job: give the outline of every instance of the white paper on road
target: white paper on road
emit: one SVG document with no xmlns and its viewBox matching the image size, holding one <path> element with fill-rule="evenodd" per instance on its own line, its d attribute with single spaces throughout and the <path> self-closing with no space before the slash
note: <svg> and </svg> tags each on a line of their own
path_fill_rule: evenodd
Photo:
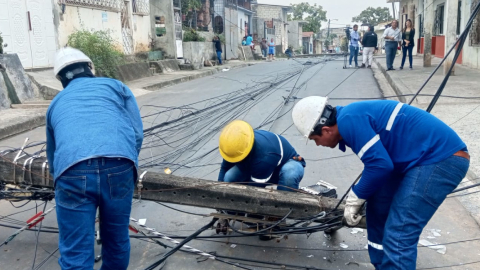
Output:
<svg viewBox="0 0 480 270">
<path fill-rule="evenodd" d="M 140 225 L 145 225 L 147 220 L 148 219 L 139 219 L 138 222 Z"/>
</svg>

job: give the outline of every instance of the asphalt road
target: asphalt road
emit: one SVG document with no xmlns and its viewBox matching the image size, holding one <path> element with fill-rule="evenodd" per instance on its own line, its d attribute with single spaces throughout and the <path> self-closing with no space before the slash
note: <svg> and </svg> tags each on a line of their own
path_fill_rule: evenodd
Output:
<svg viewBox="0 0 480 270">
<path fill-rule="evenodd" d="M 162 133 L 167 137 L 150 136 L 145 141 L 141 155 L 142 165 L 149 164 L 149 170 L 163 170 L 202 156 L 217 146 L 219 123 L 233 117 L 246 120 L 255 127 L 270 119 L 275 121 L 261 127 L 267 130 L 283 134 L 308 162 L 301 185 L 305 186 L 324 180 L 338 187 L 338 193 L 342 196 L 364 166 L 350 150 L 345 153 L 338 150 L 318 147 L 311 141 L 307 144 L 292 124 L 290 111 L 296 99 L 290 98 L 285 104 L 285 99 L 294 91 L 293 97 L 300 98 L 312 95 L 329 95 L 332 105 L 346 105 L 360 98 L 381 98 L 382 94 L 370 70 L 342 69 L 343 61 L 332 61 L 317 63 L 320 59 L 302 59 L 298 61 L 281 61 L 265 63 L 221 73 L 159 90 L 138 98 L 144 120 L 145 129 L 189 112 L 196 111 L 233 99 L 231 92 L 258 89 L 270 85 L 268 93 L 257 99 L 238 101 L 245 106 L 233 105 L 231 110 L 216 111 L 206 117 L 193 121 L 173 132 Z M 194 240 L 188 244 L 205 252 L 215 252 L 219 255 L 278 263 L 270 266 L 237 260 L 241 265 L 259 269 L 295 269 L 290 267 L 281 268 L 282 263 L 302 267 L 315 267 L 319 269 L 372 269 L 365 246 L 367 242 L 366 231 L 353 234 L 351 229 L 341 229 L 328 240 L 322 232 L 310 235 L 293 235 L 279 241 L 261 241 L 256 237 L 206 239 Z M 435 243 L 444 243 L 480 237 L 478 226 L 456 199 L 448 199 L 432 220 L 422 236 Z M 146 225 L 166 234 L 186 236 L 210 221 L 208 218 L 181 213 L 152 202 L 143 201 L 134 203 L 132 210 L 132 218 L 147 218 Z M 477 240 L 448 245 L 446 254 L 442 255 L 431 249 L 419 247 L 418 269 L 472 262 L 480 259 L 480 245 Z M 1 269 L 31 269 L 36 239 L 34 232 L 25 232 L 0 250 Z M 166 250 L 155 243 L 131 239 L 130 269 L 143 269 L 159 259 Z M 174 174 L 216 180 L 221 157 L 215 150 L 209 155 L 176 170 Z M 197 262 L 199 256 L 178 252 L 168 259 L 164 269 L 236 269 L 236 267 L 210 260 Z M 57 234 L 40 233 L 36 260 L 37 264 L 57 248 Z M 14 208 L 7 202 L 1 201 L 0 215 L 24 221 L 35 213 L 35 209 L 16 214 L 14 213 L 36 206 L 32 201 L 20 209 Z M 0 141 L 1 146 L 19 147 L 27 135 L 31 141 L 45 139 L 43 126 L 29 132 Z M 176 149 L 183 144 L 202 141 L 173 158 L 167 157 L 163 159 L 171 163 L 151 167 L 152 161 L 165 153 Z M 208 214 L 215 210 L 173 205 L 176 208 L 192 212 Z M 41 269 L 59 269 L 56 258 L 60 256 L 58 252 Z M 43 226 L 57 227 L 55 213 L 51 213 L 43 222 Z M 0 228 L 0 240 L 8 237 L 14 229 Z M 465 265 L 447 269 L 478 269 L 478 265 Z M 439 229 L 441 235 L 434 238 L 431 229 Z M 207 230 L 202 236 L 216 235 L 213 230 Z M 168 106 L 171 112 L 158 114 Z M 307 61 L 311 61 L 311 65 L 302 65 Z M 284 81 L 295 72 L 298 74 Z M 96 269 L 100 269 L 100 263 L 96 263 Z M 100 246 L 95 246 L 98 255 Z M 47 209 L 53 204 L 49 203 Z"/>
</svg>

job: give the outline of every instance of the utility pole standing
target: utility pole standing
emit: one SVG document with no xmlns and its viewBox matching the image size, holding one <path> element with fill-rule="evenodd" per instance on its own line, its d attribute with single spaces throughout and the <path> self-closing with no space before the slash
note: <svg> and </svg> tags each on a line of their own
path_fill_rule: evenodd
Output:
<svg viewBox="0 0 480 270">
<path fill-rule="evenodd" d="M 450 49 L 454 45 L 457 40 L 457 26 L 458 6 L 459 0 L 447 0 L 446 6 L 447 24 L 445 34 L 445 50 Z M 444 75 L 448 74 L 448 71 L 453 64 L 453 60 L 455 55 L 456 49 L 454 49 L 450 54 L 446 60 L 444 66 L 443 64 L 444 70 Z M 453 68 L 450 75 L 455 75 L 455 68 Z"/>
<path fill-rule="evenodd" d="M 424 7 L 427 7 L 424 11 L 424 53 L 423 66 L 426 67 L 430 67 L 431 65 L 431 61 L 432 55 L 431 56 L 432 49 L 431 51 L 432 42 L 433 28 L 434 14 L 434 10 L 432 6 L 434 0 L 425 0 L 424 3 Z"/>
</svg>

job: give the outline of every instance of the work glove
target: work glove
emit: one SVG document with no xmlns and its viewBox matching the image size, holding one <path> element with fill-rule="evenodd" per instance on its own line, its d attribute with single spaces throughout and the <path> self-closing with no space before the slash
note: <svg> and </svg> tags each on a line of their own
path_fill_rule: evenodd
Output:
<svg viewBox="0 0 480 270">
<path fill-rule="evenodd" d="M 352 189 L 351 189 L 347 197 L 344 214 L 344 217 L 346 221 L 349 226 L 355 226 L 361 221 L 362 217 L 359 213 L 361 208 L 365 201 L 364 199 L 360 199 L 354 192 Z"/>
</svg>

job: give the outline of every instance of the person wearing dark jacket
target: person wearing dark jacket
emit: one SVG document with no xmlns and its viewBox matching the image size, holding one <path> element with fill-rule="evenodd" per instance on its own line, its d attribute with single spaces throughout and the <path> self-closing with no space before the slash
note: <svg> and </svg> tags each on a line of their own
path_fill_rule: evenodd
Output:
<svg viewBox="0 0 480 270">
<path fill-rule="evenodd" d="M 401 64 L 400 69 L 404 69 L 403 68 L 406 58 L 407 52 L 408 52 L 410 68 L 412 71 L 412 53 L 414 45 L 415 30 L 412 25 L 412 21 L 408 18 L 405 23 L 405 26 L 402 32 L 402 47 L 403 55 Z"/>
<path fill-rule="evenodd" d="M 222 51 L 221 42 L 218 36 L 215 36 L 212 42 L 214 42 L 215 47 L 217 55 L 218 60 L 220 65 L 222 65 Z"/>
<path fill-rule="evenodd" d="M 363 54 L 363 62 L 361 68 L 365 68 L 368 62 L 368 68 L 371 68 L 373 57 L 374 52 L 378 50 L 378 39 L 377 35 L 374 31 L 374 27 L 373 26 L 369 26 L 367 31 L 364 35 L 362 41 L 363 47 L 364 45 Z"/>
</svg>

